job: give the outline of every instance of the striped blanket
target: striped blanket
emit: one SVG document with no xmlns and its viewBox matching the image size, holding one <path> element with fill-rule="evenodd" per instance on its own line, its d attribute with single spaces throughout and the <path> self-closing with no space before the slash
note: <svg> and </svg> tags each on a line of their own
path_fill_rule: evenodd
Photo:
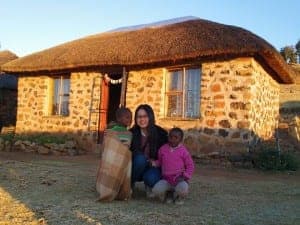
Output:
<svg viewBox="0 0 300 225">
<path fill-rule="evenodd" d="M 98 170 L 96 184 L 96 189 L 100 196 L 98 201 L 111 201 L 115 199 L 120 200 L 128 200 L 131 196 L 131 168 L 132 164 L 131 159 L 131 152 L 127 146 L 120 142 L 116 135 L 116 132 L 111 131 L 107 130 L 104 137 L 104 146 L 103 151 Z"/>
</svg>

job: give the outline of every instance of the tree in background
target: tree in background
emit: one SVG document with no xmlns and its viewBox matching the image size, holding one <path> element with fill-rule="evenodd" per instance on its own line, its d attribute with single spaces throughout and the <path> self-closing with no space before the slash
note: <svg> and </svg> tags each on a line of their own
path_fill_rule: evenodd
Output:
<svg viewBox="0 0 300 225">
<path fill-rule="evenodd" d="M 296 53 L 298 57 L 298 63 L 300 63 L 300 41 L 299 39 L 295 46 L 296 50 Z"/>
<path fill-rule="evenodd" d="M 297 55 L 296 50 L 294 46 L 286 46 L 280 49 L 280 53 L 283 57 L 287 63 L 297 63 Z M 299 43 L 298 41 L 297 45 Z"/>
</svg>

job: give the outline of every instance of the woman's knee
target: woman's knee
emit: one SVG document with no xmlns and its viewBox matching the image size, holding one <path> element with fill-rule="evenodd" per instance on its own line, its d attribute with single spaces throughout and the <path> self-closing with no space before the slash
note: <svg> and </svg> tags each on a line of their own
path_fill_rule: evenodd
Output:
<svg viewBox="0 0 300 225">
<path fill-rule="evenodd" d="M 189 190 L 189 186 L 187 182 L 183 181 L 179 183 L 178 183 L 175 188 L 175 191 L 178 196 L 184 197 L 188 194 Z"/>
<path fill-rule="evenodd" d="M 170 185 L 166 182 L 168 181 L 162 180 L 160 180 L 153 186 L 152 191 L 155 195 L 159 195 L 165 193 L 169 190 L 170 190 Z"/>
<path fill-rule="evenodd" d="M 145 167 L 147 166 L 147 161 L 146 157 L 142 154 L 137 154 L 133 156 L 133 167 L 138 167 L 136 168 Z"/>
<path fill-rule="evenodd" d="M 136 182 L 137 181 L 142 181 L 143 179 L 143 174 L 146 169 L 147 165 L 147 160 L 145 156 L 141 154 L 137 154 L 133 157 L 132 164 L 132 183 Z"/>
<path fill-rule="evenodd" d="M 149 169 L 144 173 L 143 178 L 145 185 L 146 185 L 152 188 L 160 179 L 161 177 L 161 173 L 159 169 L 157 168 L 151 168 Z"/>
</svg>

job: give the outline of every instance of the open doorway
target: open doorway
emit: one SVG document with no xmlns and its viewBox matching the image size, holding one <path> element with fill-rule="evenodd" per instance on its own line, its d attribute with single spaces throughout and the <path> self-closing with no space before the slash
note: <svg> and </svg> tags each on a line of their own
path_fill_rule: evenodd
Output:
<svg viewBox="0 0 300 225">
<path fill-rule="evenodd" d="M 99 117 L 98 134 L 97 142 L 102 143 L 103 141 L 104 131 L 107 127 L 107 124 L 115 120 L 115 113 L 118 107 L 119 107 L 121 95 L 122 84 L 118 82 L 114 82 L 123 77 L 122 76 L 121 74 L 111 74 L 109 75 L 110 81 L 104 79 L 101 84 L 101 92 L 99 113 L 100 113 Z"/>
<path fill-rule="evenodd" d="M 115 113 L 120 104 L 121 90 L 122 84 L 120 83 L 115 84 L 111 83 L 109 85 L 109 97 L 107 117 L 107 122 L 115 121 Z M 114 80 L 118 80 L 118 79 L 122 78 L 122 74 L 110 74 L 109 77 Z"/>
</svg>

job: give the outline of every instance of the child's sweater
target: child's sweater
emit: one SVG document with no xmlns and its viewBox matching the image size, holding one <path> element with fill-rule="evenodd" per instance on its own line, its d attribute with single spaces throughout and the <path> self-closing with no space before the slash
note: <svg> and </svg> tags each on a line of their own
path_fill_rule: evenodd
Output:
<svg viewBox="0 0 300 225">
<path fill-rule="evenodd" d="M 171 148 L 169 144 L 164 144 L 159 150 L 158 156 L 158 160 L 154 161 L 157 166 L 161 166 L 163 179 L 167 180 L 171 185 L 176 185 L 177 183 L 177 179 L 180 177 L 187 181 L 191 178 L 194 170 L 194 164 L 192 158 L 190 154 L 184 145 L 180 145 L 175 148 Z"/>
</svg>

